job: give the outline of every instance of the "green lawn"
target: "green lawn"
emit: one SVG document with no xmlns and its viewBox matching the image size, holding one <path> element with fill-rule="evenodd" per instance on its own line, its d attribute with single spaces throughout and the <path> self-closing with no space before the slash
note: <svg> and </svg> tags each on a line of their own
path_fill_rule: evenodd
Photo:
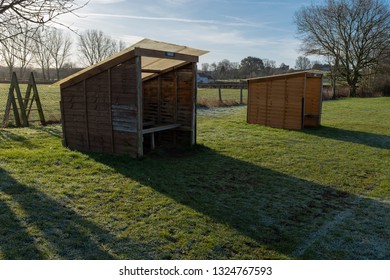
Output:
<svg viewBox="0 0 390 280">
<path fill-rule="evenodd" d="M 198 146 L 192 150 L 176 152 L 174 156 L 160 150 L 140 161 L 117 156 L 71 151 L 61 146 L 61 125 L 15 129 L 0 129 L 0 259 L 390 259 L 390 102 L 390 98 L 352 99 L 323 102 L 322 128 L 300 131 L 291 131 L 246 124 L 246 106 L 198 110 Z"/>
<path fill-rule="evenodd" d="M 51 122 L 59 122 L 60 120 L 59 99 L 60 101 L 59 86 L 46 85 L 38 84 L 38 90 L 42 106 L 44 112 L 45 120 Z M 2 122 L 6 105 L 10 84 L 0 84 L 0 125 Z M 39 120 L 38 111 L 31 111 L 30 120 Z M 23 96 L 25 95 L 27 84 L 21 84 L 20 86 L 21 92 Z M 10 122 L 13 123 L 13 115 L 11 114 Z M 35 102 L 32 108 L 36 108 Z"/>
<path fill-rule="evenodd" d="M 219 101 L 219 92 L 217 88 L 198 88 L 197 94 L 198 104 L 208 107 L 216 107 L 220 106 Z M 239 104 L 240 100 L 240 89 L 225 89 L 221 89 L 222 103 L 229 105 L 234 105 Z M 247 89 L 243 89 L 243 103 L 246 104 L 247 100 Z"/>
</svg>

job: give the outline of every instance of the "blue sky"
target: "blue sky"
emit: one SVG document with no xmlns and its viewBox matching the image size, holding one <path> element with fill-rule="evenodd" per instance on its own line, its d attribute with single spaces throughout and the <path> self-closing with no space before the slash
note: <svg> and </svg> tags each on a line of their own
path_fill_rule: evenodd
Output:
<svg viewBox="0 0 390 280">
<path fill-rule="evenodd" d="M 239 0 L 134 0 L 130 1 L 120 0 L 90 0 L 89 4 L 77 12 L 79 18 L 68 16 L 64 19 L 65 23 L 80 31 L 87 29 L 98 29 L 116 39 L 121 39 L 130 45 L 144 38 L 184 45 L 211 51 L 200 58 L 200 63 L 210 63 L 228 59 L 233 62 L 240 62 L 244 57 L 251 56 L 275 60 L 278 67 L 282 62 L 291 66 L 295 67 L 295 60 L 299 55 L 299 41 L 296 37 L 296 30 L 293 20 L 294 12 L 304 5 L 308 5 L 311 1 L 278 0 L 274 1 Z"/>
</svg>

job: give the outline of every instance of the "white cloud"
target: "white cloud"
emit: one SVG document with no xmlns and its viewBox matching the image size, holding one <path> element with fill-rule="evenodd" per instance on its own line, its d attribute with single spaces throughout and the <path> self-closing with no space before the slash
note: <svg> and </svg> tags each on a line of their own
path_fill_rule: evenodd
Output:
<svg viewBox="0 0 390 280">
<path fill-rule="evenodd" d="M 237 17 L 226 17 L 235 20 L 233 21 L 223 21 L 203 19 L 195 19 L 175 17 L 159 17 L 145 16 L 125 15 L 121 14 L 95 13 L 79 13 L 80 16 L 93 17 L 102 18 L 109 17 L 116 18 L 131 19 L 138 20 L 159 21 L 178 22 L 183 23 L 210 24 L 215 25 L 238 26 L 264 27 L 263 25 L 254 23 L 241 19 Z"/>
<path fill-rule="evenodd" d="M 144 39 L 144 37 L 137 36 L 131 35 L 121 35 L 120 37 L 119 35 L 117 39 L 119 39 L 127 43 L 128 45 L 129 46 L 134 44 Z"/>
<path fill-rule="evenodd" d="M 184 5 L 192 1 L 193 0 L 163 0 L 164 3 L 169 6 L 179 6 Z"/>
<path fill-rule="evenodd" d="M 141 16 L 127 15 L 115 14 L 111 14 L 91 13 L 81 13 L 79 14 L 83 16 L 100 17 L 105 17 L 122 18 L 129 19 L 142 20 L 163 21 L 169 21 L 187 23 L 199 23 L 214 24 L 218 22 L 211 20 L 205 20 L 189 19 L 183 18 L 163 17 L 159 17 Z"/>
<path fill-rule="evenodd" d="M 217 0 L 218 2 L 228 4 L 236 3 L 250 5 L 282 5 L 291 4 L 287 1 L 243 1 L 245 0 L 241 1 L 223 0 Z"/>
<path fill-rule="evenodd" d="M 126 0 L 91 0 L 91 2 L 99 4 L 113 4 L 123 2 Z"/>
</svg>

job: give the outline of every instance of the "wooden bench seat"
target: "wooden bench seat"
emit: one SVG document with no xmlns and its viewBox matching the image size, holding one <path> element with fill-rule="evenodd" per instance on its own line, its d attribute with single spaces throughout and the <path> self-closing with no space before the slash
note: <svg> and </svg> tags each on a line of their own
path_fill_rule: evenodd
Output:
<svg viewBox="0 0 390 280">
<path fill-rule="evenodd" d="M 149 128 L 145 128 L 142 130 L 142 134 L 151 134 L 151 148 L 152 150 L 155 149 L 155 140 L 154 133 L 156 132 L 168 130 L 178 128 L 182 125 L 179 124 L 167 124 L 169 125 L 165 125 L 153 126 Z"/>
</svg>

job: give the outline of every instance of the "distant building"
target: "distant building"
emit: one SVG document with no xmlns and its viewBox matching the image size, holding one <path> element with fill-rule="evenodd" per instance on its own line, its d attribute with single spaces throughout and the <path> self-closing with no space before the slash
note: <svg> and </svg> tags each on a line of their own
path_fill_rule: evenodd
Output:
<svg viewBox="0 0 390 280">
<path fill-rule="evenodd" d="M 197 82 L 200 83 L 210 83 L 214 82 L 214 80 L 212 76 L 208 74 L 202 73 L 197 73 Z"/>
</svg>

